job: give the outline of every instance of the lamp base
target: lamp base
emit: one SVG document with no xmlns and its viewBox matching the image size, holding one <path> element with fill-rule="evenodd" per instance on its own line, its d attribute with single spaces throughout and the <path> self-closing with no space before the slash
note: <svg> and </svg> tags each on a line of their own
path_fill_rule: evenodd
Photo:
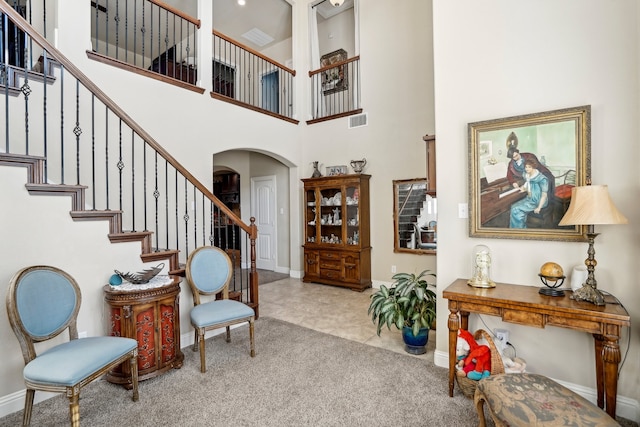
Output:
<svg viewBox="0 0 640 427">
<path fill-rule="evenodd" d="M 573 292 L 570 298 L 579 301 L 587 301 L 599 306 L 605 305 L 604 298 L 601 292 L 595 288 L 589 285 L 585 285 Z"/>
</svg>

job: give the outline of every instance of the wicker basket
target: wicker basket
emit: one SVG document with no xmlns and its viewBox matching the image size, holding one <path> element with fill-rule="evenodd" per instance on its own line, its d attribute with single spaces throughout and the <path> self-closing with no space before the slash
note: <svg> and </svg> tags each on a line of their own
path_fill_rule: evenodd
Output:
<svg viewBox="0 0 640 427">
<path fill-rule="evenodd" d="M 490 349 L 491 359 L 491 375 L 497 375 L 505 372 L 501 356 L 492 339 L 490 334 L 482 329 L 475 331 L 474 338 L 476 341 L 482 339 L 486 341 Z M 469 398 L 473 398 L 478 381 L 467 378 L 465 372 L 462 370 L 456 370 L 456 380 L 463 394 Z"/>
</svg>

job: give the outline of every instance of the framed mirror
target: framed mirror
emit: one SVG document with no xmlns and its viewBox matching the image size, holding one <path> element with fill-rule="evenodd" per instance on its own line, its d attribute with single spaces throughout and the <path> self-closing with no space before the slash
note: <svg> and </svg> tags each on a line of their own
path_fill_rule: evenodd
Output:
<svg viewBox="0 0 640 427">
<path fill-rule="evenodd" d="M 393 180 L 394 214 L 394 252 L 403 252 L 421 254 L 436 254 L 437 248 L 437 202 L 435 191 L 428 190 L 428 181 L 425 177 L 416 179 L 398 180 Z"/>
</svg>

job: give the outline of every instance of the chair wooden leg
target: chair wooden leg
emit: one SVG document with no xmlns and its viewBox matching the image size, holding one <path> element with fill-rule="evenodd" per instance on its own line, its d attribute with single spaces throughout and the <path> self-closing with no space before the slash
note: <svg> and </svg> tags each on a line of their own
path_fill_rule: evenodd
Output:
<svg viewBox="0 0 640 427">
<path fill-rule="evenodd" d="M 204 373 L 206 372 L 205 351 L 204 329 L 200 330 L 198 341 L 199 339 L 200 356 L 201 368 L 201 372 Z"/>
<path fill-rule="evenodd" d="M 194 352 L 198 350 L 198 345 L 199 333 L 198 328 L 194 328 L 194 343 L 192 349 Z"/>
<path fill-rule="evenodd" d="M 251 357 L 255 357 L 255 353 L 254 332 L 254 320 L 252 317 L 249 321 L 249 325 L 250 343 L 250 353 Z"/>
<path fill-rule="evenodd" d="M 486 422 L 484 414 L 484 395 L 476 389 L 474 396 L 474 404 L 475 404 L 479 420 L 479 427 L 486 427 Z"/>
<path fill-rule="evenodd" d="M 133 394 L 132 398 L 134 402 L 139 401 L 138 380 L 138 372 L 137 351 L 130 359 L 130 367 L 131 379 L 133 390 Z"/>
<path fill-rule="evenodd" d="M 23 426 L 29 426 L 30 424 L 31 417 L 33 405 L 35 390 L 31 389 L 27 389 L 25 397 L 25 403 L 23 415 Z"/>
<path fill-rule="evenodd" d="M 69 410 L 71 421 L 71 427 L 80 427 L 79 399 L 79 387 L 75 390 L 71 388 L 67 388 L 67 391 L 69 399 Z"/>
<path fill-rule="evenodd" d="M 230 342 L 231 339 L 230 334 L 230 326 L 227 326 L 226 329 L 226 342 Z"/>
</svg>

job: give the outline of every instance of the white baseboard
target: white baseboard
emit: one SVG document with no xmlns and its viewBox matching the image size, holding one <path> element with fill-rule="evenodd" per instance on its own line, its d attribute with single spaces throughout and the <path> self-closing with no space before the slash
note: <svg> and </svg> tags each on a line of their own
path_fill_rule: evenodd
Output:
<svg viewBox="0 0 640 427">
<path fill-rule="evenodd" d="M 3 417 L 23 409 L 25 402 L 26 389 L 25 389 L 0 397 L 0 417 Z M 34 404 L 44 401 L 59 394 L 56 393 L 41 392 L 35 392 Z"/>
<path fill-rule="evenodd" d="M 616 415 L 635 422 L 640 422 L 640 404 L 637 400 L 618 395 L 616 403 Z M 555 381 L 571 390 L 594 404 L 597 404 L 597 390 L 595 389 L 551 378 Z M 436 351 L 434 354 L 434 365 L 441 367 L 448 368 L 449 364 L 449 357 L 448 352 Z"/>
<path fill-rule="evenodd" d="M 290 268 L 286 267 L 275 266 L 274 272 L 279 273 L 285 274 L 289 274 L 290 276 Z"/>
</svg>

